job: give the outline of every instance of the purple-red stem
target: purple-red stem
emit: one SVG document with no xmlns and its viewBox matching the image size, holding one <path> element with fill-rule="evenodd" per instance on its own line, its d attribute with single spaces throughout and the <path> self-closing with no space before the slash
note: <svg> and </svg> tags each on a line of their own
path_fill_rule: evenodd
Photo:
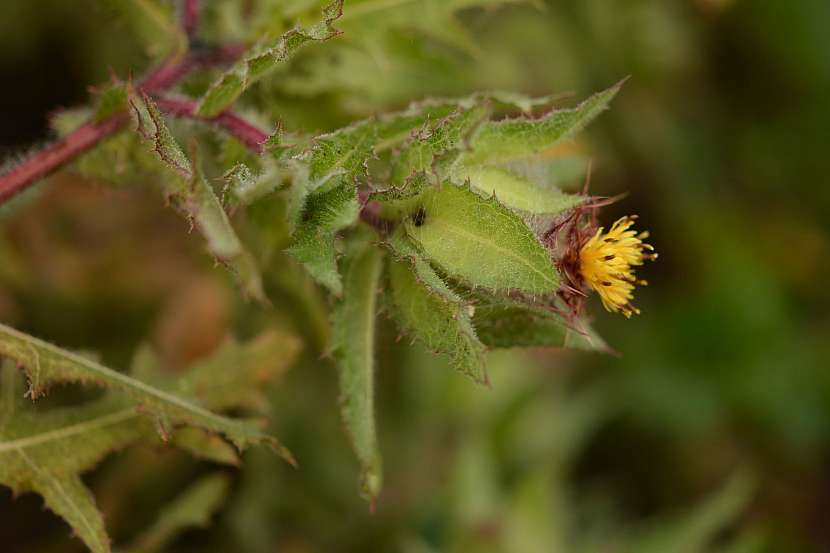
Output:
<svg viewBox="0 0 830 553">
<path fill-rule="evenodd" d="M 260 156 L 264 151 L 265 142 L 269 139 L 269 134 L 243 118 L 228 110 L 215 117 L 207 118 L 196 115 L 197 105 L 195 101 L 165 97 L 156 97 L 155 102 L 160 111 L 175 117 L 189 118 L 218 126 L 237 139 L 253 152 Z M 389 233 L 392 223 L 381 216 L 379 204 L 369 199 L 368 193 L 360 190 L 358 197 L 360 208 L 360 219 L 364 222 L 384 233 Z"/>
<path fill-rule="evenodd" d="M 224 112 L 215 117 L 206 118 L 196 115 L 197 103 L 191 100 L 177 99 L 158 96 L 155 100 L 157 106 L 163 112 L 178 117 L 190 118 L 215 124 L 236 138 L 255 153 L 259 154 L 263 153 L 264 145 L 270 135 L 241 117 L 229 111 Z"/>
<path fill-rule="evenodd" d="M 200 13 L 200 0 L 184 0 L 184 3 L 182 17 L 182 24 L 188 37 L 192 37 L 195 33 L 198 26 Z"/>
<path fill-rule="evenodd" d="M 0 176 L 0 203 L 3 203 L 41 179 L 51 174 L 121 129 L 128 121 L 126 114 L 121 113 L 99 122 L 88 122 L 15 166 Z M 245 49 L 237 45 L 228 45 L 216 49 L 194 50 L 183 58 L 166 62 L 153 71 L 139 84 L 139 88 L 151 95 L 169 89 L 195 68 L 204 66 L 223 65 L 235 61 Z"/>
<path fill-rule="evenodd" d="M 47 176 L 69 161 L 91 148 L 100 141 L 118 131 L 127 122 L 127 115 L 120 114 L 97 123 L 87 123 L 61 139 L 55 142 L 0 177 L 0 203 L 3 203 L 33 183 Z"/>
</svg>

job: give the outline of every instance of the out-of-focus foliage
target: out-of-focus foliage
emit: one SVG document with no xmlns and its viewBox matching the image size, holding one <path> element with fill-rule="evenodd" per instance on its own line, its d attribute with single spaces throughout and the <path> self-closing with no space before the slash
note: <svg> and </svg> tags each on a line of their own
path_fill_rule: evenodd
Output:
<svg viewBox="0 0 830 553">
<path fill-rule="evenodd" d="M 265 124 L 284 122 L 283 143 L 294 146 L 292 132 L 323 133 L 429 96 L 461 97 L 480 89 L 512 89 L 531 96 L 572 91 L 580 98 L 630 75 L 612 108 L 583 136 L 544 152 L 550 164 L 529 168 L 514 162 L 468 177 L 489 193 L 508 175 L 521 177 L 521 187 L 559 182 L 574 192 L 583 181 L 586 156 L 594 160 L 590 192 L 611 195 L 628 190 L 629 197 L 601 214 L 607 227 L 617 213 L 639 212 L 661 254 L 639 303 L 644 315 L 627 321 L 603 314 L 593 322 L 620 357 L 543 352 L 489 354 L 490 389 L 477 386 L 407 339 L 395 344 L 398 314 L 388 287 L 376 329 L 376 431 L 383 459 L 384 489 L 371 516 L 355 491 L 359 471 L 338 410 L 337 374 L 322 348 L 329 343 L 328 301 L 283 251 L 288 246 L 290 199 L 263 196 L 232 223 L 256 259 L 272 311 L 241 301 L 194 236 L 154 195 L 63 175 L 3 213 L 0 252 L 0 320 L 68 348 L 97 352 L 103 365 L 126 367 L 138 345 L 149 338 L 171 373 L 210 357 L 228 333 L 249 338 L 264 324 L 298 334 L 305 344 L 304 357 L 277 386 L 267 387 L 272 432 L 290 447 L 301 467 L 296 471 L 256 448 L 244 454 L 240 467 L 226 473 L 233 483 L 209 530 L 183 533 L 168 550 L 309 551 L 632 551 L 824 551 L 830 542 L 825 520 L 830 420 L 828 289 L 820 284 L 828 268 L 830 193 L 825 185 L 827 129 L 830 124 L 830 60 L 825 52 L 830 6 L 818 0 L 543 1 L 533 3 L 346 0 L 339 39 L 309 45 L 251 86 L 240 101 Z M 123 79 L 179 47 L 173 24 L 153 25 L 153 12 L 175 16 L 171 2 L 5 1 L 0 20 L 0 65 L 26 64 L 26 70 L 6 71 L 0 105 L 11 106 L 41 85 L 31 75 L 72 69 L 77 89 L 106 82 L 108 65 Z M 188 452 L 148 444 L 128 447 L 85 476 L 116 544 L 141 544 L 161 520 L 204 469 Z M 306 29 L 318 22 L 323 1 L 207 1 L 199 39 L 253 42 L 264 33 L 278 37 L 299 20 Z M 42 511 L 39 498 L 1 493 L 0 540 L 9 551 L 73 550 L 64 525 Z M 480 329 L 509 319 L 535 320 L 508 303 L 472 313 L 444 298 L 461 340 L 466 316 Z M 216 143 L 221 162 L 199 153 L 207 175 L 246 160 L 238 146 L 212 132 L 177 124 Z M 91 389 L 57 390 L 37 410 L 80 409 L 79 403 L 107 401 Z M 383 264 L 407 263 L 416 270 L 404 273 L 427 294 L 438 293 L 418 270 L 419 257 L 389 250 Z M 538 342 L 530 330 L 516 337 L 545 347 L 577 338 L 557 325 Z M 187 80 L 181 91 L 200 98 L 218 75 Z M 437 154 L 428 140 L 412 140 L 410 161 Z M 118 146 L 108 164 L 91 164 L 116 172 L 132 150 Z M 504 329 L 475 335 L 475 341 L 495 347 Z M 295 203 L 295 221 L 302 229 L 305 200 Z M 267 186 L 282 187 L 290 177 L 278 174 Z M 205 458 L 228 460 L 228 450 Z M 81 91 L 63 103 L 83 102 Z"/>
</svg>

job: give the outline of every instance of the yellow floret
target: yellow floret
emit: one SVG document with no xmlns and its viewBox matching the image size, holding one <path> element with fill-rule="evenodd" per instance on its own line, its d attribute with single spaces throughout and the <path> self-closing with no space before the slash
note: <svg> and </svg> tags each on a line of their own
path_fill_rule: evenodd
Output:
<svg viewBox="0 0 830 553">
<path fill-rule="evenodd" d="M 583 278 L 599 295 L 604 307 L 610 312 L 620 312 L 627 317 L 641 312 L 632 305 L 634 284 L 645 285 L 647 281 L 636 279 L 634 272 L 634 267 L 642 264 L 645 259 L 656 259 L 657 255 L 651 245 L 641 241 L 648 237 L 648 232 L 638 233 L 630 228 L 637 216 L 627 216 L 616 221 L 608 232 L 603 235 L 603 228 L 598 229 L 594 236 L 585 243 L 580 252 L 580 271 Z"/>
</svg>

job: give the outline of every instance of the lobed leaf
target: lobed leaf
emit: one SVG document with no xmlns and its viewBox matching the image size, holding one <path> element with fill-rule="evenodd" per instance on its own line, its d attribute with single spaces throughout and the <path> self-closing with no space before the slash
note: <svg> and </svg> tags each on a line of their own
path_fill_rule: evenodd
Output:
<svg viewBox="0 0 830 553">
<path fill-rule="evenodd" d="M 11 488 L 14 493 L 34 492 L 42 496 L 46 506 L 66 521 L 92 552 L 101 553 L 110 552 L 110 542 L 105 530 L 103 519 L 95 504 L 93 496 L 80 479 L 78 467 L 96 463 L 108 453 L 125 445 L 140 435 L 141 430 L 126 422 L 133 417 L 134 409 L 120 409 L 108 399 L 72 409 L 33 414 L 17 412 L 16 398 L 5 396 L 0 405 L 5 414 L 0 424 L 0 483 Z M 12 366 L 0 368 L 3 377 L 4 391 L 18 387 L 9 380 L 18 373 Z M 87 436 L 90 440 L 78 441 L 82 436 Z"/>
<path fill-rule="evenodd" d="M 369 243 L 367 237 L 359 236 L 350 242 L 344 263 L 343 297 L 335 307 L 332 319 L 334 357 L 337 363 L 339 376 L 341 409 L 344 423 L 361 466 L 363 495 L 373 502 L 379 494 L 382 484 L 381 459 L 375 427 L 374 398 L 374 363 L 377 296 L 382 266 L 380 251 Z"/>
<path fill-rule="evenodd" d="M 123 393 L 143 410 L 154 417 L 162 429 L 172 425 L 187 425 L 224 435 L 240 449 L 256 444 L 266 444 L 290 461 L 290 454 L 276 439 L 261 432 L 256 423 L 232 419 L 213 413 L 196 401 L 181 394 L 168 386 L 155 387 L 137 379 L 115 371 L 79 355 L 57 347 L 4 325 L 0 324 L 0 355 L 12 359 L 22 366 L 28 377 L 31 397 L 35 398 L 43 393 L 49 385 L 62 382 L 90 383 Z M 7 450 L 13 446 L 5 444 Z"/>
<path fill-rule="evenodd" d="M 415 241 L 426 256 L 450 276 L 459 278 L 472 286 L 480 286 L 494 291 L 517 290 L 539 295 L 554 292 L 559 287 L 559 278 L 549 254 L 523 221 L 494 198 L 482 198 L 468 189 L 448 183 L 424 193 L 421 216 L 406 223 L 407 234 Z"/>
<path fill-rule="evenodd" d="M 343 14 L 343 0 L 336 0 L 323 8 L 322 21 L 308 29 L 295 28 L 287 32 L 275 40 L 267 41 L 256 46 L 251 53 L 223 74 L 210 88 L 201 100 L 197 109 L 197 115 L 204 117 L 213 117 L 218 115 L 234 102 L 239 96 L 255 82 L 291 56 L 302 46 L 309 42 L 326 40 L 338 35 L 339 31 L 332 27 L 332 23 Z"/>
<path fill-rule="evenodd" d="M 36 412 L 22 400 L 24 391 L 19 372 L 10 363 L 0 369 L 0 483 L 9 487 L 16 493 L 31 491 L 43 496 L 48 507 L 66 520 L 88 547 L 96 552 L 109 551 L 109 541 L 91 495 L 82 484 L 78 475 L 91 468 L 107 455 L 137 440 L 154 436 L 155 427 L 145 413 L 170 419 L 169 411 L 154 408 L 155 402 L 142 400 L 140 391 L 122 395 L 111 392 L 101 399 L 76 406 Z M 211 357 L 194 365 L 183 379 L 169 385 L 180 403 L 189 393 L 199 397 L 205 407 L 214 409 L 255 406 L 262 382 L 277 377 L 296 357 L 300 346 L 296 338 L 275 333 L 267 333 L 244 344 L 228 344 Z M 203 458 L 235 465 L 239 457 L 227 443 L 201 430 L 213 424 L 202 424 L 177 430 L 171 442 Z M 0 352 L 21 364 L 33 363 L 26 355 L 36 356 L 35 365 L 44 368 L 43 363 L 54 364 L 40 356 L 40 342 L 27 337 L 22 343 L 5 335 L 0 341 Z M 149 350 L 141 349 L 136 357 L 134 371 L 148 377 L 159 372 L 157 362 Z M 24 343 L 28 354 L 21 356 L 13 352 Z M 125 377 L 125 386 L 137 386 L 139 381 Z M 173 393 L 160 390 L 153 393 L 169 396 Z M 78 380 L 68 375 L 59 379 Z"/>
<path fill-rule="evenodd" d="M 295 336 L 271 330 L 267 331 L 244 343 L 229 342 L 208 358 L 192 365 L 184 376 L 176 381 L 176 386 L 186 395 L 195 397 L 202 403 L 217 411 L 241 407 L 258 407 L 262 411 L 266 411 L 265 398 L 260 395 L 263 384 L 277 379 L 292 365 L 299 355 L 303 344 Z"/>
</svg>

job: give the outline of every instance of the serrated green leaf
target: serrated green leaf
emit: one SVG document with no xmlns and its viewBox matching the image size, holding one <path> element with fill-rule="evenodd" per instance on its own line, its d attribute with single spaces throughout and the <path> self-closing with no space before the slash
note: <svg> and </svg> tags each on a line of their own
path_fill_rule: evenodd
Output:
<svg viewBox="0 0 830 553">
<path fill-rule="evenodd" d="M 28 486 L 42 496 L 45 504 L 50 510 L 65 520 L 74 530 L 82 541 L 95 553 L 110 551 L 110 545 L 104 526 L 103 518 L 97 508 L 92 495 L 78 475 L 70 475 L 62 476 L 46 473 L 38 464 L 22 452 L 18 453 L 31 471 L 31 475 Z"/>
<path fill-rule="evenodd" d="M 576 134 L 605 109 L 623 84 L 619 83 L 604 91 L 596 94 L 572 109 L 554 110 L 543 118 L 533 119 L 523 117 L 491 122 L 482 125 L 479 131 L 471 141 L 470 151 L 460 156 L 456 163 L 456 173 L 463 173 L 463 169 L 485 164 L 490 165 L 503 163 L 536 155 L 553 146 L 560 141 Z"/>
<path fill-rule="evenodd" d="M 234 274 L 242 289 L 248 296 L 261 301 L 265 301 L 259 270 L 253 257 L 243 246 L 232 226 L 218 198 L 204 176 L 199 165 L 190 161 L 176 141 L 167 127 L 158 109 L 149 97 L 133 95 L 129 101 L 137 131 L 169 171 L 167 177 L 161 179 L 161 187 L 175 209 L 190 221 L 194 223 L 206 240 L 209 251 Z"/>
<path fill-rule="evenodd" d="M 463 181 L 469 181 L 470 185 L 486 194 L 495 196 L 503 205 L 528 213 L 554 215 L 575 207 L 585 201 L 585 197 L 573 194 L 567 194 L 556 188 L 552 187 L 543 188 L 538 186 L 521 176 L 497 167 L 480 166 L 467 169 L 455 176 Z"/>
<path fill-rule="evenodd" d="M 545 309 L 508 300 L 482 297 L 481 301 L 476 304 L 473 322 L 479 337 L 486 346 L 497 348 L 530 347 L 543 347 L 577 349 L 595 351 L 608 351 L 606 343 L 584 323 L 579 321 L 568 323 L 563 316 Z"/>
<path fill-rule="evenodd" d="M 407 232 L 419 246 L 425 255 L 449 275 L 460 279 L 472 286 L 479 286 L 494 290 L 517 290 L 540 295 L 555 291 L 559 285 L 559 277 L 554 267 L 549 253 L 520 218 L 493 198 L 485 199 L 466 188 L 445 184 L 424 194 L 422 217 L 417 221 L 408 221 L 406 225 Z"/>
<path fill-rule="evenodd" d="M 394 254 L 389 261 L 389 294 L 393 315 L 400 325 L 403 331 L 422 342 L 431 350 L 447 355 L 456 369 L 481 383 L 487 382 L 484 360 L 485 348 L 478 338 L 470 318 L 471 309 L 455 293 L 451 291 L 427 262 L 421 258 L 416 249 L 403 237 L 398 234 L 388 244 Z"/>
<path fill-rule="evenodd" d="M 462 147 L 473 131 L 489 114 L 489 107 L 484 104 L 477 104 L 470 107 L 459 106 L 447 116 L 436 120 L 427 120 L 420 128 L 414 129 L 408 142 L 399 149 L 392 169 L 391 184 L 400 185 L 416 173 L 427 172 L 437 172 L 439 178 L 445 176 L 435 168 L 438 156 Z"/>
<path fill-rule="evenodd" d="M 130 93 L 129 102 L 132 118 L 138 133 L 153 150 L 158 157 L 166 166 L 185 180 L 190 182 L 194 177 L 195 171 L 190 161 L 173 136 L 166 124 L 158 108 L 148 95 L 141 93 Z"/>
<path fill-rule="evenodd" d="M 79 486 L 79 474 L 93 467 L 105 456 L 126 446 L 136 440 L 155 436 L 155 426 L 147 415 L 161 415 L 175 423 L 177 419 L 139 397 L 138 404 L 129 397 L 141 396 L 142 391 L 126 396 L 110 393 L 102 399 L 76 406 L 35 412 L 23 398 L 24 387 L 18 370 L 10 362 L 0 369 L 0 482 L 17 493 L 30 491 L 43 495 L 49 507 L 66 520 L 93 551 L 108 551 L 108 541 L 93 500 L 87 489 Z M 175 394 L 179 401 L 191 394 L 198 397 L 204 407 L 216 410 L 255 406 L 263 401 L 258 395 L 263 382 L 277 377 L 296 358 L 299 348 L 297 338 L 269 332 L 245 344 L 228 344 L 211 357 L 192 366 L 184 378 L 169 385 L 171 392 L 157 391 L 153 393 Z M 215 436 L 202 433 L 199 427 L 188 427 L 175 432 L 172 444 L 218 462 L 231 462 L 236 453 Z M 148 378 L 161 375 L 156 359 L 148 349 L 141 349 L 134 363 L 134 372 Z M 26 350 L 37 359 L 36 366 L 55 365 L 51 360 L 41 357 L 39 342 L 26 339 Z M 20 364 L 31 362 L 6 352 L 11 347 L 4 337 L 0 342 L 0 351 Z M 204 440 L 188 440 L 189 431 L 196 431 Z M 139 381 L 125 376 L 127 386 L 138 385 Z M 75 359 L 64 359 L 63 363 L 75 363 Z"/>
<path fill-rule="evenodd" d="M 271 70 L 294 54 L 299 48 L 309 42 L 326 40 L 340 34 L 331 24 L 343 14 L 343 0 L 336 0 L 324 8 L 321 22 L 308 29 L 295 28 L 282 35 L 278 39 L 265 42 L 255 47 L 253 52 L 226 72 L 214 83 L 200 102 L 197 111 L 198 115 L 205 117 L 213 117 L 219 114 L 234 102 L 245 90 Z"/>
<path fill-rule="evenodd" d="M 315 189 L 336 175 L 351 175 L 358 178 L 365 174 L 367 162 L 384 152 L 397 151 L 390 184 L 399 186 L 414 173 L 426 171 L 434 172 L 436 158 L 449 152 L 465 150 L 475 129 L 489 116 L 491 103 L 520 109 L 539 103 L 548 103 L 551 98 L 532 99 L 519 95 L 491 92 L 453 99 L 432 99 L 410 105 L 407 109 L 360 121 L 339 130 L 315 137 L 310 149 L 293 154 L 295 158 L 304 162 L 308 169 L 309 188 Z M 439 179 L 444 177 L 450 166 L 436 173 Z"/>
<path fill-rule="evenodd" d="M 367 499 L 374 501 L 380 492 L 382 481 L 381 459 L 375 427 L 374 398 L 374 375 L 375 333 L 378 288 L 382 265 L 380 251 L 368 242 L 368 237 L 360 236 L 352 239 L 344 260 L 344 274 L 343 297 L 335 307 L 332 320 L 333 350 L 339 373 L 341 409 L 344 423 L 361 466 L 362 482 L 362 492 Z"/>
<path fill-rule="evenodd" d="M 451 289 L 422 256 L 413 243 L 399 230 L 392 235 L 386 244 L 398 259 L 410 265 L 418 280 L 432 293 L 450 302 L 464 307 L 463 312 L 471 312 L 471 305 L 465 304 L 461 297 Z"/>
<path fill-rule="evenodd" d="M 343 179 L 329 188 L 312 194 L 306 199 L 303 218 L 294 234 L 292 244 L 287 251 L 292 257 L 303 264 L 311 276 L 335 294 L 340 295 L 342 291 L 342 284 L 337 265 L 336 236 L 339 231 L 357 221 L 359 209 L 355 184 L 347 179 Z"/>
<path fill-rule="evenodd" d="M 136 438 L 136 429 L 123 426 L 126 414 L 123 410 L 112 413 L 112 403 L 106 399 L 74 410 L 66 416 L 53 412 L 39 413 L 36 417 L 29 413 L 18 413 L 18 398 L 4 395 L 0 404 L 2 415 L 0 422 L 0 484 L 10 487 L 14 493 L 34 492 L 42 496 L 46 506 L 65 520 L 92 552 L 101 553 L 110 552 L 110 543 L 104 527 L 103 518 L 96 506 L 92 495 L 82 482 L 75 467 L 79 464 L 95 463 L 114 447 L 118 447 Z M 14 381 L 18 371 L 11 366 L 0 367 L 5 392 L 9 390 L 21 391 Z M 84 443 L 83 448 L 76 447 L 77 431 L 80 427 L 94 432 L 90 441 Z M 91 424 L 85 419 L 103 413 L 111 415 L 97 424 Z M 58 418 L 65 427 L 55 428 Z M 49 440 L 60 440 L 60 447 L 49 447 L 58 442 Z"/>
<path fill-rule="evenodd" d="M 429 126 L 436 130 L 440 121 L 449 122 L 455 120 L 449 117 L 463 109 L 471 110 L 475 104 L 475 98 L 465 98 L 458 100 L 435 100 L 412 105 L 403 111 L 361 121 L 337 131 L 316 137 L 310 151 L 304 153 L 300 158 L 308 164 L 309 170 L 308 178 L 313 188 L 321 185 L 334 176 L 341 174 L 359 176 L 365 173 L 366 161 L 381 152 L 388 151 L 410 140 L 414 132 Z"/>
<path fill-rule="evenodd" d="M 294 336 L 274 331 L 267 331 L 242 344 L 232 342 L 226 344 L 207 359 L 198 362 L 189 368 L 188 372 L 176 382 L 176 386 L 185 394 L 196 398 L 202 403 L 217 411 L 245 406 L 257 408 L 263 412 L 267 411 L 266 399 L 261 395 L 260 389 L 264 383 L 278 379 L 286 369 L 292 365 L 297 358 L 302 348 L 302 343 Z"/>
<path fill-rule="evenodd" d="M 235 420 L 213 413 L 195 401 L 177 393 L 173 390 L 151 386 L 144 382 L 113 370 L 79 355 L 57 347 L 4 325 L 0 324 L 0 355 L 15 360 L 26 372 L 30 387 L 30 394 L 34 398 L 45 392 L 46 388 L 54 383 L 67 382 L 90 383 L 123 393 L 164 425 L 168 421 L 173 424 L 193 426 L 224 435 L 240 449 L 244 449 L 250 445 L 265 444 L 290 460 L 290 455 L 276 439 L 261 432 L 256 424 L 246 421 Z M 17 448 L 5 443 L 6 450 Z"/>
<path fill-rule="evenodd" d="M 3 462 L 0 471 L 0 482 L 18 491 L 30 489 L 27 483 L 42 474 L 71 474 L 85 470 L 94 465 L 110 452 L 115 451 L 132 442 L 151 428 L 146 418 L 138 418 L 135 407 L 121 398 L 111 396 L 79 406 L 36 413 L 21 408 L 9 421 L 2 433 L 0 444 L 0 458 Z M 83 447 L 72 451 L 83 438 Z M 31 468 L 32 461 L 37 465 L 37 471 Z"/>
<path fill-rule="evenodd" d="M 305 207 L 307 198 L 311 191 L 311 186 L 308 178 L 309 170 L 306 165 L 298 162 L 293 162 L 288 167 L 291 177 L 290 185 L 284 193 L 285 203 L 285 217 L 289 233 L 292 235 L 300 224 Z"/>
<path fill-rule="evenodd" d="M 208 526 L 212 517 L 220 508 L 228 495 L 230 484 L 228 477 L 222 474 L 213 474 L 200 479 L 161 511 L 155 523 L 147 530 L 139 536 L 133 544 L 123 549 L 123 553 L 154 553 L 160 551 L 180 533 L 191 528 L 204 528 Z"/>
</svg>

